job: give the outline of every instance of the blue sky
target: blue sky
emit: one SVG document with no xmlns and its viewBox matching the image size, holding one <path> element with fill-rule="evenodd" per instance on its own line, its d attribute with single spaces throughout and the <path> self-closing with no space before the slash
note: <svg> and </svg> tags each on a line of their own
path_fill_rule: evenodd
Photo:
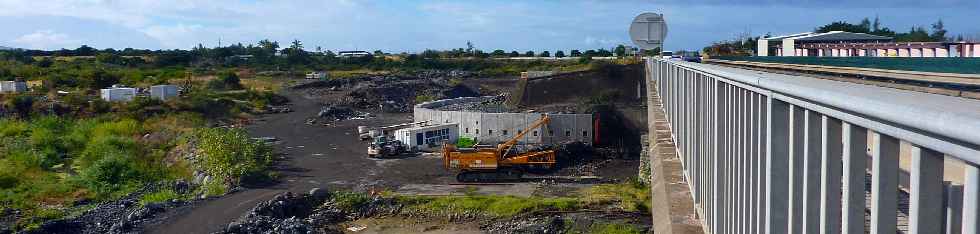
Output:
<svg viewBox="0 0 980 234">
<path fill-rule="evenodd" d="M 266 38 L 286 44 L 294 39 L 302 40 L 309 51 L 319 46 L 326 50 L 383 50 L 389 52 L 416 52 L 427 48 L 444 49 L 463 47 L 468 40 L 483 50 L 503 49 L 509 51 L 609 48 L 628 41 L 628 23 L 638 14 L 644 12 L 664 13 L 670 29 L 665 46 L 668 50 L 698 49 L 715 41 L 731 39 L 744 32 L 760 35 L 766 33 L 785 34 L 811 30 L 815 27 L 833 21 L 842 20 L 856 22 L 865 17 L 879 16 L 884 25 L 898 31 L 906 31 L 914 25 L 927 27 L 938 19 L 943 19 L 950 33 L 980 38 L 980 25 L 975 17 L 980 13 L 980 1 L 954 0 L 917 1 L 905 0 L 856 1 L 852 0 L 809 0 L 787 1 L 762 0 L 570 1 L 426 1 L 284 0 L 274 1 L 252 0 L 218 0 L 204 1 L 182 0 L 0 0 L 0 46 L 36 49 L 76 48 L 83 44 L 99 48 L 190 48 L 200 43 L 210 47 L 217 45 L 219 37 L 223 43 L 253 43 Z"/>
</svg>

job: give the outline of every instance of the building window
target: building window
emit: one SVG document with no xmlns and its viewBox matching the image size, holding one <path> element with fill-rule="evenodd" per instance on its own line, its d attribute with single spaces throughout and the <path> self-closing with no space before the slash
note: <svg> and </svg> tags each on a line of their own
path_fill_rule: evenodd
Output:
<svg viewBox="0 0 980 234">
<path fill-rule="evenodd" d="M 479 134 L 480 133 L 479 129 L 475 129 L 475 134 Z"/>
<path fill-rule="evenodd" d="M 565 133 L 566 137 L 570 137 L 570 131 L 566 131 Z"/>
<path fill-rule="evenodd" d="M 469 128 L 465 128 L 465 133 L 469 133 Z"/>
<path fill-rule="evenodd" d="M 506 130 L 502 130 L 502 135 L 507 135 L 508 133 L 508 131 Z"/>
<path fill-rule="evenodd" d="M 492 130 L 488 130 L 488 135 L 492 135 L 493 134 L 493 130 L 491 129 Z"/>
<path fill-rule="evenodd" d="M 533 133 L 533 136 L 536 136 L 534 137 L 538 136 L 538 131 L 533 131 L 532 135 Z"/>
<path fill-rule="evenodd" d="M 549 136 L 553 136 L 552 137 L 554 136 L 554 131 L 553 130 L 549 130 L 548 132 Z"/>
<path fill-rule="evenodd" d="M 582 132 L 583 134 L 582 133 L 583 137 L 587 137 L 588 135 L 588 131 L 584 131 Z"/>
<path fill-rule="evenodd" d="M 479 125 L 479 121 L 475 121 L 476 124 Z"/>
<path fill-rule="evenodd" d="M 523 130 L 524 129 L 518 129 L 517 132 L 517 134 L 521 134 Z"/>
</svg>

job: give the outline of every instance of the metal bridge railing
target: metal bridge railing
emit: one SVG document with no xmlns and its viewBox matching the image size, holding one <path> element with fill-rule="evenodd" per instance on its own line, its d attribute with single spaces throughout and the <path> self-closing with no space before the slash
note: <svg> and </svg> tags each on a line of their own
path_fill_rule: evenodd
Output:
<svg viewBox="0 0 980 234">
<path fill-rule="evenodd" d="M 898 233 L 980 233 L 977 216 L 980 211 L 980 101 L 812 78 L 783 75 L 694 63 L 648 59 L 647 68 L 656 84 L 697 209 L 707 233 Z M 963 167 L 962 187 L 943 180 L 946 161 L 958 161 Z M 911 159 L 907 185 L 900 187 L 900 159 L 903 155 Z"/>
</svg>

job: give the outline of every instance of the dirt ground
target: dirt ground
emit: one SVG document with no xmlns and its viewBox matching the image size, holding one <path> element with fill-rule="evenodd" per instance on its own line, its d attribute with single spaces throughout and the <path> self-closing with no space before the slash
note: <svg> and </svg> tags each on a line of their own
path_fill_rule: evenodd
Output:
<svg viewBox="0 0 980 234">
<path fill-rule="evenodd" d="M 348 189 L 356 191 L 366 191 L 384 189 L 394 191 L 405 185 L 447 185 L 455 182 L 455 175 L 445 170 L 438 155 L 415 155 L 392 159 L 370 159 L 366 157 L 367 142 L 359 141 L 355 128 L 360 125 L 379 126 L 410 122 L 412 113 L 375 113 L 375 117 L 364 119 L 355 119 L 332 122 L 325 126 L 319 122 L 309 126 L 306 121 L 317 114 L 325 103 L 321 103 L 322 98 L 311 98 L 302 91 L 285 89 L 283 94 L 291 100 L 290 107 L 294 112 L 261 116 L 246 128 L 254 137 L 274 137 L 278 139 L 275 147 L 281 158 L 275 169 L 281 173 L 281 183 L 250 188 L 192 206 L 170 212 L 168 220 L 145 229 L 150 233 L 208 233 L 218 231 L 247 212 L 258 203 L 272 199 L 275 195 L 290 191 L 296 193 L 307 193 L 311 188 Z M 567 168 L 555 174 L 568 175 L 583 170 L 589 171 L 590 175 L 608 177 L 615 180 L 622 180 L 637 175 L 638 159 L 628 160 L 615 159 L 584 166 L 580 168 Z M 401 226 L 393 224 L 392 229 L 376 229 L 387 225 L 368 225 L 376 227 L 366 233 L 413 232 L 423 226 L 415 225 Z M 441 226 L 430 233 L 469 233 L 473 227 L 447 227 Z M 482 91 L 506 87 L 506 80 L 498 79 L 487 85 L 472 84 Z"/>
<path fill-rule="evenodd" d="M 264 116 L 246 128 L 256 137 L 275 137 L 279 139 L 276 149 L 283 157 L 277 168 L 284 179 L 281 183 L 265 187 L 251 188 L 187 209 L 176 215 L 170 221 L 148 229 L 152 233 L 208 233 L 217 231 L 255 206 L 258 202 L 270 199 L 277 194 L 289 191 L 303 194 L 313 188 L 320 187 L 334 189 L 349 189 L 364 191 L 374 188 L 393 188 L 405 183 L 447 183 L 455 178 L 442 168 L 441 159 L 430 157 L 409 157 L 397 159 L 369 159 L 365 156 L 367 143 L 359 141 L 356 134 L 356 125 L 376 125 L 400 123 L 410 121 L 411 115 L 407 113 L 380 113 L 377 117 L 363 120 L 345 120 L 329 126 L 306 125 L 305 120 L 319 112 L 321 104 L 295 95 L 287 94 L 291 101 L 291 107 L 294 112 Z"/>
</svg>

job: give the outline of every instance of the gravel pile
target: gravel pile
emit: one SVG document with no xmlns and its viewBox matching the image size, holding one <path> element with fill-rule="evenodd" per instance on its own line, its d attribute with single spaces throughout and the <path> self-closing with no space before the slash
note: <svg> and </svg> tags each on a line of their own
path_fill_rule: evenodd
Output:
<svg viewBox="0 0 980 234">
<path fill-rule="evenodd" d="M 561 216 L 549 216 L 547 217 L 520 217 L 504 221 L 494 222 L 483 226 L 480 228 L 489 233 L 517 233 L 538 234 L 561 233 L 565 232 L 564 222 Z"/>
<path fill-rule="evenodd" d="M 434 109 L 444 111 L 474 111 L 488 113 L 502 113 L 511 112 L 513 109 L 508 108 L 505 103 L 506 97 L 501 95 L 490 97 L 482 98 L 482 100 L 470 102 L 452 104 L 439 107 Z"/>
</svg>

